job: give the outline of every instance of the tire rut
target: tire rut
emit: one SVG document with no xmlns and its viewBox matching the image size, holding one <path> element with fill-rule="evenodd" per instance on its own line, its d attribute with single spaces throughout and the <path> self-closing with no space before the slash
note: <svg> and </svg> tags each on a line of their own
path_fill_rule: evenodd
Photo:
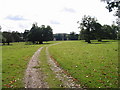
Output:
<svg viewBox="0 0 120 90">
<path fill-rule="evenodd" d="M 61 81 L 63 86 L 61 87 L 70 88 L 78 88 L 83 90 L 81 87 L 81 85 L 76 83 L 73 79 L 74 78 L 65 74 L 63 69 L 58 66 L 52 59 L 50 56 L 48 49 L 49 47 L 54 45 L 61 44 L 59 43 L 55 44 L 53 44 L 47 47 L 46 48 L 46 55 L 47 53 L 48 62 L 51 67 L 50 67 L 52 71 L 56 74 L 56 77 Z"/>
<path fill-rule="evenodd" d="M 39 57 L 41 51 L 43 47 L 42 47 L 38 49 L 34 54 L 29 62 L 26 70 L 24 79 L 25 87 L 26 88 L 48 88 L 48 86 L 46 82 L 44 82 L 44 76 L 42 72 L 41 73 L 41 69 L 39 65 L 40 62 L 38 57 Z"/>
</svg>

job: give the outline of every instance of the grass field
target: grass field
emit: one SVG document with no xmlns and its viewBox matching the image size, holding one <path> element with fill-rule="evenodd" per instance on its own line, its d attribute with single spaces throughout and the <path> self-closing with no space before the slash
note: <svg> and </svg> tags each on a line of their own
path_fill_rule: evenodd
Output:
<svg viewBox="0 0 120 90">
<path fill-rule="evenodd" d="M 42 46 L 43 45 L 24 45 L 26 44 L 21 42 L 19 43 L 12 43 L 12 45 L 8 46 L 2 46 L 2 87 L 5 88 L 16 88 L 14 87 L 20 88 L 24 86 L 23 81 L 23 79 L 26 67 L 27 67 L 27 64 L 34 53 L 38 48 Z"/>
<path fill-rule="evenodd" d="M 63 43 L 58 45 L 52 46 L 49 49 L 52 57 L 56 60 L 57 60 L 61 67 L 70 73 L 71 75 L 72 76 L 78 80 L 80 81 L 78 82 L 90 88 L 117 88 L 118 86 L 118 43 L 117 41 L 109 40 L 109 42 L 106 41 L 98 43 L 99 42 L 93 41 L 92 40 L 92 44 L 87 44 L 86 42 L 82 41 L 71 41 L 61 42 Z"/>
</svg>

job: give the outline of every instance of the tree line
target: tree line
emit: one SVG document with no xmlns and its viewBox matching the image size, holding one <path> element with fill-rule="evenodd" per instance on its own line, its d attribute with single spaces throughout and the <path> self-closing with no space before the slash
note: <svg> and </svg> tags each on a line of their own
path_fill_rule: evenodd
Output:
<svg viewBox="0 0 120 90">
<path fill-rule="evenodd" d="M 25 30 L 24 33 L 20 33 L 17 31 L 11 31 L 13 32 L 7 31 L 5 31 L 1 32 L 0 30 L 0 35 L 1 35 L 0 39 L 0 43 L 3 43 L 4 46 L 6 42 L 8 45 L 12 42 L 24 42 L 22 41 L 28 42 L 32 42 L 34 44 L 43 44 L 43 41 L 49 41 L 53 40 L 53 33 L 52 28 L 48 25 L 46 28 L 45 25 L 41 25 L 40 27 L 36 25 L 38 24 L 36 23 L 34 24 L 33 24 L 31 29 L 29 30 Z"/>
<path fill-rule="evenodd" d="M 115 40 L 116 39 L 120 39 L 119 35 L 120 36 L 119 30 L 120 31 L 119 27 L 115 25 L 114 24 L 110 26 L 111 25 L 102 25 L 97 21 L 98 20 L 94 18 L 88 15 L 89 16 L 84 15 L 84 16 L 81 21 L 82 22 L 78 21 L 77 23 L 79 24 L 80 32 L 79 36 L 80 40 L 84 40 L 89 43 L 91 43 L 91 41 L 89 41 L 94 39 L 95 41 L 95 39 L 99 41 L 102 41 L 102 39 L 111 39 Z"/>
<path fill-rule="evenodd" d="M 64 33 L 60 33 L 54 34 L 54 40 L 78 40 L 78 38 L 79 34 L 77 34 L 73 31 L 74 32 L 70 32 L 70 34 Z"/>
</svg>

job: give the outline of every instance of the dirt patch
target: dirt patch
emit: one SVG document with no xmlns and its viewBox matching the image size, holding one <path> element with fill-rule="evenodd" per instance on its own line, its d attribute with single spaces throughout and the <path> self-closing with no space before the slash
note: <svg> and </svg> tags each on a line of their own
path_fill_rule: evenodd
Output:
<svg viewBox="0 0 120 90">
<path fill-rule="evenodd" d="M 42 72 L 41 73 L 41 69 L 39 65 L 40 61 L 39 63 L 39 58 L 38 58 L 43 47 L 42 47 L 38 49 L 34 54 L 29 62 L 28 66 L 26 70 L 24 80 L 25 84 L 25 88 L 48 88 L 48 86 L 46 82 L 44 82 L 44 76 Z"/>
</svg>

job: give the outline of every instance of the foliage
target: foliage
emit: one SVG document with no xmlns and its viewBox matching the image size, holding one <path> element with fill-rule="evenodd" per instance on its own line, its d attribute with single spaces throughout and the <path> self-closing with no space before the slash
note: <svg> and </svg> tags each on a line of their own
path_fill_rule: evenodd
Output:
<svg viewBox="0 0 120 90">
<path fill-rule="evenodd" d="M 68 39 L 71 40 L 78 40 L 78 34 L 77 34 L 74 32 L 70 32 L 69 36 L 68 34 Z"/>
<path fill-rule="evenodd" d="M 24 36 L 27 40 L 32 42 L 33 44 L 37 43 L 42 44 L 44 40 L 45 41 L 48 41 L 53 40 L 53 35 L 52 28 L 49 26 L 45 27 L 45 25 L 43 25 L 40 27 L 37 26 L 37 24 L 33 24 L 33 25 L 30 31 L 26 31 L 24 32 Z"/>
<path fill-rule="evenodd" d="M 111 25 L 103 25 L 103 26 L 99 23 L 94 18 L 92 19 L 89 15 L 88 17 L 84 16 L 81 23 L 80 22 L 80 27 L 79 28 L 81 29 L 80 34 L 79 36 L 80 40 L 86 40 L 88 43 L 88 41 L 97 39 L 98 41 L 102 41 L 102 39 L 113 39 L 114 40 L 118 38 L 118 35 L 119 27 L 115 25 L 114 24 L 110 26 Z"/>
<path fill-rule="evenodd" d="M 118 42 L 114 40 L 105 41 L 105 40 L 102 42 L 98 42 L 91 40 L 92 42 L 92 44 L 86 44 L 85 42 L 81 41 L 70 41 L 62 42 L 61 44 L 49 47 L 49 50 L 52 57 L 58 62 L 61 67 L 62 68 L 66 70 L 70 75 L 78 80 L 82 87 L 82 85 L 84 85 L 90 88 L 118 88 Z"/>
<path fill-rule="evenodd" d="M 84 15 L 84 18 L 83 16 L 82 20 L 80 24 L 78 20 L 78 22 L 80 25 L 80 27 L 79 27 L 82 31 L 80 32 L 84 33 L 84 36 L 81 37 L 84 37 L 85 41 L 89 43 L 92 43 L 90 42 L 91 32 L 94 26 L 93 24 L 94 24 L 98 21 L 96 19 L 91 17 L 92 16 L 88 16 Z"/>
<path fill-rule="evenodd" d="M 13 40 L 12 33 L 8 32 L 4 32 L 2 33 L 3 35 L 3 43 L 8 43 L 9 46 L 10 42 L 14 41 Z"/>
</svg>

